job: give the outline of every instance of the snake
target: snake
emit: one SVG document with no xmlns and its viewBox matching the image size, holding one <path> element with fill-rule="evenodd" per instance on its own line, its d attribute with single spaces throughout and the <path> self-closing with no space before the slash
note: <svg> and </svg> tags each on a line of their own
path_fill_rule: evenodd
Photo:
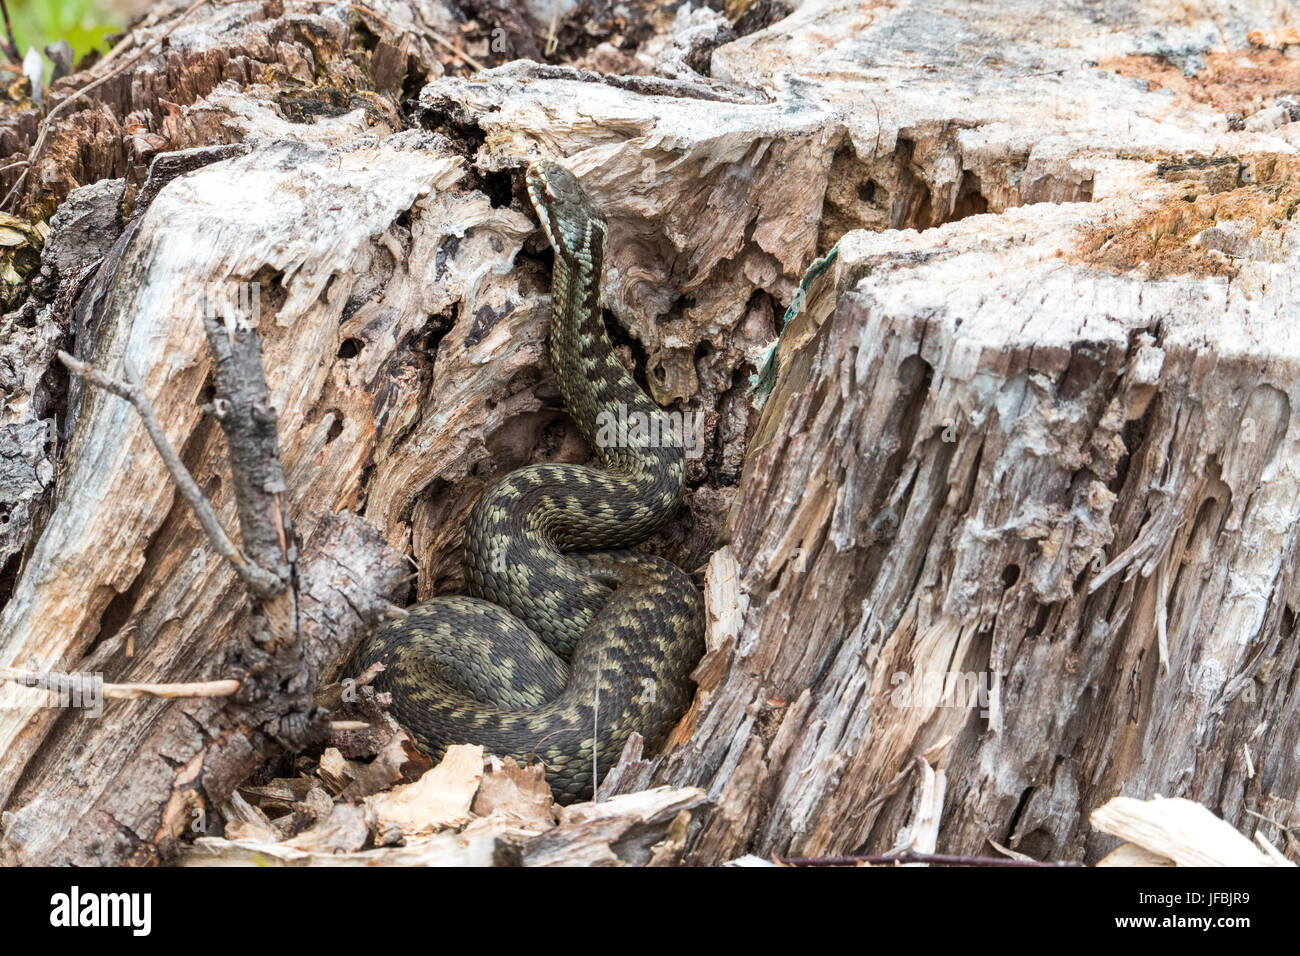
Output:
<svg viewBox="0 0 1300 956">
<path fill-rule="evenodd" d="M 613 349 L 601 307 L 601 281 L 608 234 L 608 221 L 569 169 L 551 160 L 534 160 L 524 173 L 527 192 L 553 254 L 549 355 L 566 408 L 594 453 L 595 464 L 539 463 L 512 470 L 487 487 L 470 509 L 465 527 L 464 556 L 468 595 L 441 596 L 409 608 L 407 615 L 378 629 L 362 646 L 358 666 L 385 665 L 372 684 L 390 697 L 389 712 L 435 761 L 453 744 L 479 744 L 489 754 L 512 757 L 522 766 L 540 761 L 557 804 L 590 799 L 603 774 L 616 764 L 631 734 L 639 733 L 650 750 L 661 746 L 694 697 L 691 674 L 704 652 L 703 600 L 685 572 L 663 558 L 631 550 L 671 519 L 682 500 L 686 469 L 683 430 L 651 400 Z"/>
</svg>

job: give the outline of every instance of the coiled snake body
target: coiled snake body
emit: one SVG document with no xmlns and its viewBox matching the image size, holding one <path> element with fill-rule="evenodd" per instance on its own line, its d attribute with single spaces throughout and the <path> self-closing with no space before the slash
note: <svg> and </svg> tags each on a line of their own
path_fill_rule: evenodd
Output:
<svg viewBox="0 0 1300 956">
<path fill-rule="evenodd" d="M 684 477 L 683 437 L 666 428 L 658 432 L 675 440 L 649 441 L 655 429 L 628 430 L 625 423 L 664 419 L 611 349 L 598 300 L 607 224 L 570 172 L 554 163 L 538 161 L 527 172 L 528 193 L 554 252 L 550 354 L 565 402 L 603 467 L 542 463 L 513 471 L 487 489 L 471 510 L 464 539 L 470 596 L 439 598 L 411 608 L 408 617 L 377 630 L 360 653 L 359 664 L 386 663 L 376 688 L 392 694 L 392 713 L 436 760 L 453 743 L 478 743 L 491 753 L 544 761 L 551 789 L 560 803 L 590 797 L 597 782 L 593 776 L 612 767 L 633 730 L 655 745 L 684 711 L 692 695 L 689 675 L 703 652 L 703 601 L 684 573 L 665 560 L 621 549 L 647 538 L 672 515 L 680 501 Z"/>
</svg>

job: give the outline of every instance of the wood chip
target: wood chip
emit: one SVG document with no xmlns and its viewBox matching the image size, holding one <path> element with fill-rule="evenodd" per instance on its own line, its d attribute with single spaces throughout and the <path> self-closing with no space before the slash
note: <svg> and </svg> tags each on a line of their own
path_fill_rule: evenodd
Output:
<svg viewBox="0 0 1300 956">
<path fill-rule="evenodd" d="M 661 788 L 616 796 L 606 801 L 577 804 L 559 809 L 560 826 L 539 835 L 523 847 L 523 863 L 530 866 L 644 865 L 654 860 L 656 845 L 675 841 L 670 831 L 682 811 L 695 809 L 707 803 L 706 793 L 700 788 Z"/>
<path fill-rule="evenodd" d="M 262 841 L 274 841 L 279 839 L 279 832 L 271 825 L 263 826 L 258 824 L 240 820 L 235 820 L 227 823 L 224 830 L 226 839 L 233 840 L 241 840 L 248 839 Z"/>
<path fill-rule="evenodd" d="M 365 808 L 359 805 L 339 804 L 334 806 L 329 816 L 316 826 L 285 842 L 287 846 L 314 853 L 330 854 L 356 851 L 365 846 L 369 838 L 369 828 L 366 822 Z"/>
<path fill-rule="evenodd" d="M 1244 836 L 1201 804 L 1182 798 L 1142 800 L 1118 796 L 1093 812 L 1091 818 L 1093 827 L 1123 839 L 1146 852 L 1141 855 L 1128 851 L 1118 857 L 1113 853 L 1107 857 L 1107 865 L 1125 865 L 1127 861 L 1159 856 L 1181 866 L 1279 866 L 1276 859 L 1263 852 Z"/>
<path fill-rule="evenodd" d="M 319 777 L 332 794 L 337 794 L 343 791 L 357 775 L 358 771 L 341 753 L 337 748 L 329 747 L 322 754 L 317 772 Z"/>
<path fill-rule="evenodd" d="M 472 806 L 473 813 L 481 817 L 494 816 L 516 827 L 541 831 L 554 826 L 556 822 L 554 799 L 544 777 L 544 768 L 540 763 L 521 768 L 511 756 L 503 759 L 492 756 L 487 759 L 482 780 Z"/>
<path fill-rule="evenodd" d="M 398 826 L 407 841 L 447 828 L 463 825 L 471 819 L 471 806 L 483 775 L 484 760 L 482 747 L 475 745 L 457 745 L 449 748 L 443 760 L 414 783 L 396 787 L 391 791 L 367 798 L 366 804 L 377 827 Z"/>
<path fill-rule="evenodd" d="M 420 751 L 415 741 L 407 731 L 398 729 L 379 750 L 374 760 L 367 764 L 355 767 L 356 777 L 340 794 L 340 798 L 346 800 L 358 800 L 387 789 L 397 783 L 416 781 L 434 766 L 427 755 Z"/>
</svg>

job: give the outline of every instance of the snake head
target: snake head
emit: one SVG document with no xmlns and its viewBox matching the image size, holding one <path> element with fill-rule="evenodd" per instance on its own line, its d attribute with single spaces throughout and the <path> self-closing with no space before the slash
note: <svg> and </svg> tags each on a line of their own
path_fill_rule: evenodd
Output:
<svg viewBox="0 0 1300 956">
<path fill-rule="evenodd" d="M 526 181 L 530 199 L 550 243 L 557 255 L 563 257 L 571 267 L 599 265 L 603 257 L 604 244 L 607 237 L 607 225 L 604 216 L 583 190 L 575 176 L 566 168 L 548 160 L 537 160 L 528 167 Z"/>
</svg>

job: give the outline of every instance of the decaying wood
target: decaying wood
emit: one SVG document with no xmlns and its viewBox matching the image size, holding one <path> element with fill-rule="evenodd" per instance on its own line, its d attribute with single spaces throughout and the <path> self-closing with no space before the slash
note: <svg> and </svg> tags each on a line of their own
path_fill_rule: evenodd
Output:
<svg viewBox="0 0 1300 956">
<path fill-rule="evenodd" d="M 1119 797 L 1092 812 L 1092 823 L 1097 828 L 1127 841 L 1100 861 L 1098 865 L 1265 866 L 1295 866 L 1260 834 L 1256 833 L 1258 848 L 1231 826 L 1216 817 L 1200 804 L 1182 799 L 1140 801 L 1132 798 Z"/>
<path fill-rule="evenodd" d="M 53 699 L 47 707 L 74 705 L 92 717 L 101 717 L 103 699 L 172 698 L 226 698 L 233 727 L 201 751 L 171 752 L 172 762 L 185 764 L 189 780 L 204 779 L 196 810 L 205 811 L 204 802 L 224 798 L 240 780 L 229 775 L 229 753 L 261 754 L 265 736 L 296 751 L 324 734 L 319 715 L 311 710 L 315 676 L 307 666 L 303 643 L 316 637 L 311 628 L 301 629 L 293 568 L 297 553 L 292 524 L 280 503 L 285 484 L 278 449 L 275 409 L 269 405 L 260 340 L 255 328 L 257 315 L 246 295 L 243 309 L 226 300 L 226 316 L 216 314 L 216 302 L 204 302 L 203 322 L 214 364 L 216 387 L 210 413 L 221 423 L 230 452 L 235 500 L 238 506 L 242 546 L 236 546 L 222 527 L 211 504 L 176 453 L 129 360 L 124 362 L 126 380 L 116 379 L 60 350 L 57 356 L 70 372 L 110 394 L 130 402 L 173 484 L 190 507 L 207 540 L 242 580 L 251 603 L 251 631 L 227 660 L 239 678 L 182 683 L 108 684 L 96 675 L 36 673 L 0 668 L 0 679 L 12 686 L 49 691 Z M 148 862 L 162 851 L 162 843 L 179 835 L 188 801 L 172 795 L 163 811 L 162 829 L 131 854 L 134 861 Z M 39 700 L 38 695 L 27 695 L 29 708 Z"/>
<path fill-rule="evenodd" d="M 780 27 L 718 51 L 732 80 L 755 79 L 812 52 L 800 69 L 833 99 L 881 118 L 848 119 L 828 191 L 825 241 L 840 238 L 836 208 L 884 226 L 930 226 L 974 212 L 997 212 L 921 232 L 847 232 L 835 265 L 781 346 L 782 375 L 753 438 L 729 526 L 731 558 L 714 555 L 722 579 L 737 581 L 716 619 L 743 607 L 738 634 L 715 625 L 706 688 L 715 689 L 679 750 L 627 777 L 626 787 L 682 780 L 707 787 L 717 806 L 692 845 L 695 860 L 717 863 L 749 847 L 800 855 L 886 847 L 911 814 L 914 779 L 898 776 L 918 754 L 938 763 L 950 778 L 937 847 L 972 854 L 993 840 L 1041 859 L 1100 855 L 1107 841 L 1087 833 L 1087 809 L 1121 792 L 1192 796 L 1248 830 L 1264 825 L 1245 811 L 1261 802 L 1294 821 L 1297 646 L 1292 626 L 1296 491 L 1290 475 L 1293 315 L 1286 209 L 1295 191 L 1289 128 L 1237 133 L 1230 118 L 1107 72 L 1062 63 L 1039 76 L 1024 58 L 1009 63 L 1011 27 L 991 4 L 978 27 L 954 24 L 956 59 L 940 64 L 934 82 L 896 86 L 851 72 L 878 50 L 886 76 L 928 48 L 844 6 L 811 5 Z M 952 674 L 987 680 L 988 694 L 968 700 L 900 694 L 899 681 Z M 1078 46 L 1119 57 L 1143 48 L 1140 36 L 1099 35 L 1078 23 Z M 945 120 L 935 94 L 963 76 L 982 91 Z M 996 48 L 1003 60 L 993 76 L 974 65 Z M 826 35 L 862 39 L 808 51 Z M 1084 198 L 1088 205 L 1022 204 Z"/>
<path fill-rule="evenodd" d="M 281 840 L 280 828 L 290 815 L 271 817 L 237 793 L 229 803 L 225 837 L 202 837 L 181 854 L 184 865 L 502 865 L 506 866 L 667 865 L 680 861 L 694 812 L 707 802 L 698 788 L 657 788 L 593 803 L 556 808 L 539 767 L 520 768 L 510 759 L 485 758 L 481 746 L 451 747 L 443 761 L 413 782 L 365 799 L 364 804 L 334 803 L 307 809 L 303 816 L 316 819 L 314 825 Z M 300 781 L 281 781 L 279 787 L 245 789 L 253 799 L 282 808 L 296 804 L 305 808 L 316 788 L 299 797 Z"/>
<path fill-rule="evenodd" d="M 243 588 L 185 507 L 129 407 L 49 373 L 60 347 L 114 375 L 130 362 L 180 457 L 229 529 L 236 510 L 225 440 L 213 419 L 200 296 L 215 283 L 258 283 L 269 403 L 279 415 L 283 507 L 300 535 L 297 611 L 321 638 L 302 649 L 318 684 L 339 678 L 355 643 L 392 605 L 457 589 L 462 517 L 487 481 L 527 461 L 587 461 L 588 451 L 563 412 L 545 353 L 549 256 L 524 199 L 519 173 L 530 155 L 562 157 L 606 210 L 611 234 L 604 289 L 622 352 L 660 402 L 699 417 L 704 454 L 691 459 L 683 514 L 648 545 L 698 575 L 710 618 L 695 702 L 660 755 L 629 747 L 587 811 L 526 839 L 490 827 L 526 829 L 545 802 L 525 776 L 476 776 L 462 831 L 399 847 L 340 794 L 375 800 L 350 763 L 370 759 L 387 785 L 403 773 L 403 752 L 361 757 L 363 730 L 335 735 L 337 786 L 295 794 L 286 820 L 204 789 L 186 755 L 230 730 L 220 702 L 119 701 L 90 721 L 18 698 L 0 709 L 0 845 L 10 861 L 92 862 L 169 857 L 194 810 L 221 809 L 250 840 L 201 838 L 185 859 L 362 862 L 722 862 L 743 856 L 828 857 L 886 853 L 1097 861 L 1117 845 L 1088 816 L 1116 796 L 1188 798 L 1292 855 L 1300 780 L 1296 556 L 1300 503 L 1293 211 L 1300 202 L 1300 128 L 1285 97 L 1300 88 L 1300 64 L 1273 3 L 1211 1 L 1138 23 L 1119 10 L 973 3 L 958 17 L 936 0 L 895 7 L 816 0 L 785 16 L 724 19 L 708 10 L 631 20 L 626 38 L 559 25 L 556 64 L 518 62 L 457 77 L 442 65 L 507 59 L 489 44 L 493 3 L 464 26 L 439 3 L 390 0 L 353 11 L 274 1 L 201 6 L 179 27 L 162 11 L 138 30 L 136 50 L 173 31 L 124 71 L 125 52 L 55 85 L 52 101 L 103 81 L 47 125 L 26 105 L 2 117 L 0 183 L 29 218 L 58 209 L 28 300 L 0 320 L 0 499 L 14 519 L 0 529 L 0 667 L 97 672 L 117 683 L 209 680 L 250 615 Z M 548 26 L 500 13 L 512 50 L 546 45 Z M 789 307 L 768 396 L 748 388 Z M 264 755 L 256 746 L 226 753 L 221 779 L 248 778 Z M 487 826 L 498 787 L 532 809 Z M 838 243 L 837 256 L 801 289 L 805 268 Z"/>
</svg>

